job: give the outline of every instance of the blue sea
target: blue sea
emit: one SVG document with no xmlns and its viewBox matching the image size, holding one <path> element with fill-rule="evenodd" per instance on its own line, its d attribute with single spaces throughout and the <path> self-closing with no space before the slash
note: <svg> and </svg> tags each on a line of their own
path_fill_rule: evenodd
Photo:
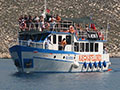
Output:
<svg viewBox="0 0 120 90">
<path fill-rule="evenodd" d="M 16 68 L 13 63 L 11 59 L 0 59 L 0 90 L 120 90 L 120 58 L 110 58 L 110 59 L 112 63 L 111 67 L 109 67 L 113 70 L 109 72 L 100 72 L 82 73 L 40 73 L 22 74 L 18 73 Z"/>
</svg>

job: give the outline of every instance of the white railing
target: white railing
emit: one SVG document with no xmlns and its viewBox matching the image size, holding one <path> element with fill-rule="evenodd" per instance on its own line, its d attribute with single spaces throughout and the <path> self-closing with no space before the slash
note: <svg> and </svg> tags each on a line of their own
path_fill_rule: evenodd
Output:
<svg viewBox="0 0 120 90">
<path fill-rule="evenodd" d="M 33 22 L 29 23 L 25 23 L 23 24 L 27 24 L 22 26 L 22 24 L 20 25 L 21 29 L 20 27 L 21 31 L 25 31 L 36 30 L 40 31 L 49 30 L 47 31 L 51 30 L 49 31 L 55 31 L 59 32 L 61 30 L 68 30 L 70 25 L 74 25 L 73 22 L 60 22 L 50 23 L 52 22 L 49 23 L 45 22 L 45 24 L 41 24 L 41 22 Z"/>
<path fill-rule="evenodd" d="M 98 40 L 107 40 L 108 31 L 104 29 L 96 29 L 96 31 L 90 28 L 88 28 L 88 30 L 84 27 L 85 28 L 80 28 L 80 25 L 78 28 L 73 22 L 66 21 L 62 22 L 57 22 L 52 25 L 51 21 L 49 24 L 51 25 L 47 25 L 45 24 L 43 28 L 39 21 L 37 24 L 36 22 L 32 23 L 34 22 L 28 24 L 26 28 L 23 29 L 23 31 L 27 30 L 25 31 L 29 30 L 28 31 L 32 30 L 45 31 L 54 31 L 59 32 L 63 31 L 64 32 L 68 30 L 69 30 L 70 25 L 73 25 L 75 30 L 76 30 L 77 33 L 78 31 L 78 38 L 83 38 L 81 37 L 87 38 L 88 34 L 87 31 L 97 32 L 95 33 L 97 33 L 99 38 L 101 38 Z"/>
<path fill-rule="evenodd" d="M 30 42 L 23 40 L 19 40 L 19 45 L 24 46 L 26 46 L 38 48 L 44 48 L 43 45 L 43 43 L 34 42 Z"/>
</svg>

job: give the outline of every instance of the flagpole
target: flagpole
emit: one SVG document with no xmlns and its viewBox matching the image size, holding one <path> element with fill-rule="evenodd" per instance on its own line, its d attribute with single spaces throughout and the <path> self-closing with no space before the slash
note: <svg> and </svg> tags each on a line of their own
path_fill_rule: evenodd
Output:
<svg viewBox="0 0 120 90">
<path fill-rule="evenodd" d="M 107 33 L 108 35 L 109 25 L 109 21 L 107 19 L 107 27 L 106 36 L 106 41 L 107 39 L 107 35 L 108 37 Z"/>
<path fill-rule="evenodd" d="M 44 15 L 46 18 L 46 9 L 47 7 L 46 0 L 44 0 Z"/>
</svg>

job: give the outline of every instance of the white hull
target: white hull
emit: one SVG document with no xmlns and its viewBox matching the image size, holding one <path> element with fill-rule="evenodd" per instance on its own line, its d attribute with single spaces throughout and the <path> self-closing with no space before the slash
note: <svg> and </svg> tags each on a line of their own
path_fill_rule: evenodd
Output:
<svg viewBox="0 0 120 90">
<path fill-rule="evenodd" d="M 103 61 L 101 61 L 102 65 L 101 63 L 101 67 L 99 67 L 99 61 L 96 61 L 97 65 L 97 67 L 95 67 L 94 62 L 95 61 L 85 61 L 87 62 L 83 61 L 83 62 L 74 59 L 72 60 L 62 59 L 63 56 L 67 56 L 66 57 L 69 55 L 61 54 L 61 55 L 59 54 L 52 54 L 52 55 L 48 53 L 40 53 L 26 52 L 22 52 L 22 66 L 21 68 L 17 67 L 19 72 L 94 72 L 103 71 L 107 71 L 110 64 L 109 60 L 106 60 L 106 68 L 103 64 Z M 24 60 L 27 60 L 25 59 L 29 60 L 29 59 L 33 60 L 33 67 L 31 68 L 25 68 L 24 65 L 25 67 L 24 62 Z M 11 54 L 14 60 L 18 59 L 16 60 L 20 59 L 19 58 L 16 52 L 15 52 Z M 51 58 L 55 56 L 53 55 L 56 55 L 56 58 Z M 79 65 L 76 65 L 75 62 L 76 61 Z M 91 68 L 89 64 L 90 63 L 92 64 Z M 70 55 L 68 56 L 75 56 L 72 54 Z M 86 63 L 86 69 L 84 64 L 84 63 Z M 76 57 L 77 59 L 77 54 Z M 77 67 L 74 67 L 75 66 Z"/>
</svg>

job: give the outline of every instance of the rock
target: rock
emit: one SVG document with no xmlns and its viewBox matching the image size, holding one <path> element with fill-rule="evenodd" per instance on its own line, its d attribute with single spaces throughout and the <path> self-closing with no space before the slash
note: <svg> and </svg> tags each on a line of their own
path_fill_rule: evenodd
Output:
<svg viewBox="0 0 120 90">
<path fill-rule="evenodd" d="M 50 10 L 52 15 L 53 14 L 58 14 L 62 16 L 60 17 L 71 17 L 76 18 L 86 16 L 92 16 L 95 22 L 100 25 L 104 27 L 102 28 L 106 28 L 107 22 L 107 20 L 110 24 L 110 27 L 108 35 L 108 40 L 107 47 L 108 45 L 108 50 L 111 56 L 116 56 L 116 55 L 120 56 L 120 45 L 119 47 L 120 41 L 120 15 L 119 13 L 120 9 L 119 0 L 79 0 L 47 0 L 47 6 Z M 0 46 L 0 52 L 5 53 L 9 53 L 8 49 L 9 47 L 9 45 L 13 45 L 17 43 L 13 40 L 17 39 L 17 32 L 19 27 L 18 23 L 18 19 L 20 15 L 31 14 L 32 16 L 39 15 L 41 14 L 41 10 L 43 10 L 43 6 L 44 2 L 43 0 L 1 0 L 0 3 L 0 41 L 1 39 Z M 10 56 L 7 54 L 3 55 L 3 56 L 1 55 L 0 57 L 6 56 Z"/>
</svg>

